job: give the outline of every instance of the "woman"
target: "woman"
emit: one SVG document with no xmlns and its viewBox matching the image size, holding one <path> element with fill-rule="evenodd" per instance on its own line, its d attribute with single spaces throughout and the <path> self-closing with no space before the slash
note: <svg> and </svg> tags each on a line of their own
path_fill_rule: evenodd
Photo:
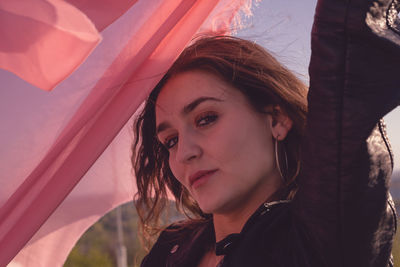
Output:
<svg viewBox="0 0 400 267">
<path fill-rule="evenodd" d="M 380 118 L 396 106 L 400 98 L 394 65 L 400 60 L 399 35 L 388 36 L 393 29 L 373 29 L 392 6 L 388 3 L 368 14 L 371 4 L 361 0 L 344 3 L 333 1 L 319 1 L 314 23 L 310 75 L 309 110 L 306 123 L 305 87 L 262 48 L 250 42 L 230 37 L 213 37 L 201 39 L 185 50 L 151 93 L 137 122 L 133 161 L 138 184 L 137 207 L 145 234 L 151 235 L 157 233 L 156 223 L 167 199 L 167 189 L 171 192 L 180 208 L 190 213 L 188 219 L 174 224 L 164 230 L 150 252 L 142 262 L 143 266 L 391 266 L 390 253 L 396 223 L 394 209 L 388 190 L 388 181 L 392 169 L 390 149 Z"/>
</svg>

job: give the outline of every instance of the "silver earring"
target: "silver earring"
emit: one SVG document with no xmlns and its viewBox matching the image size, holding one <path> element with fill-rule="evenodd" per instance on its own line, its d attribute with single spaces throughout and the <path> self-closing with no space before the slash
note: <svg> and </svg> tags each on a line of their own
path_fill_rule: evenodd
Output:
<svg viewBox="0 0 400 267">
<path fill-rule="evenodd" d="M 275 156 L 277 168 L 282 179 L 284 183 L 286 183 L 285 176 L 283 174 L 279 158 L 278 151 L 278 142 L 279 134 L 276 139 L 275 137 Z M 283 148 L 284 155 L 285 161 L 285 166 L 286 172 L 284 173 L 287 173 L 288 169 L 288 162 L 286 150 Z"/>
</svg>

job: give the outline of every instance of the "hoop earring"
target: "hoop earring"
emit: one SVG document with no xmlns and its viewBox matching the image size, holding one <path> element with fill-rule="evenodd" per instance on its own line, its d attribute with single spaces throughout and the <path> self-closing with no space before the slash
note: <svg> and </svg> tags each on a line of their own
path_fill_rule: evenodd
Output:
<svg viewBox="0 0 400 267">
<path fill-rule="evenodd" d="M 286 183 L 285 175 L 283 174 L 283 170 L 281 167 L 281 166 L 278 153 L 278 142 L 279 134 L 276 139 L 275 137 L 275 158 L 278 171 L 284 183 Z M 288 162 L 286 150 L 283 148 L 284 155 L 285 161 L 285 174 L 287 174 L 288 170 Z"/>
</svg>

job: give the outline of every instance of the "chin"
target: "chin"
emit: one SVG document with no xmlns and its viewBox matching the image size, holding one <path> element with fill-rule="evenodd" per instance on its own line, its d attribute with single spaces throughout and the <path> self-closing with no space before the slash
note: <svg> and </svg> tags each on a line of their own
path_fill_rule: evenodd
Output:
<svg viewBox="0 0 400 267">
<path fill-rule="evenodd" d="M 214 209 L 211 207 L 205 206 L 207 207 L 203 206 L 200 206 L 201 211 L 205 214 L 211 214 L 215 213 L 215 209 Z"/>
<path fill-rule="evenodd" d="M 208 202 L 208 203 L 199 204 L 200 208 L 201 209 L 203 213 L 208 214 L 216 214 L 220 213 L 221 214 L 225 212 L 227 208 L 225 204 L 224 206 L 224 203 L 212 203 Z"/>
<path fill-rule="evenodd" d="M 203 213 L 207 214 L 211 214 L 215 213 L 218 209 L 218 206 L 213 203 L 207 202 L 209 203 L 199 203 L 199 206 Z"/>
</svg>

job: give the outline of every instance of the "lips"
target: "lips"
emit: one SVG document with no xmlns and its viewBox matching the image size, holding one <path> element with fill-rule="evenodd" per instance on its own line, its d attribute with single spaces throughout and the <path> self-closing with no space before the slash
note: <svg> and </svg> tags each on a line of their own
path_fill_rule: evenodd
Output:
<svg viewBox="0 0 400 267">
<path fill-rule="evenodd" d="M 213 169 L 215 170 L 205 170 L 199 171 L 190 176 L 189 179 L 190 185 L 192 186 L 196 181 L 205 176 L 213 173 L 217 171 L 217 169 Z"/>
</svg>

